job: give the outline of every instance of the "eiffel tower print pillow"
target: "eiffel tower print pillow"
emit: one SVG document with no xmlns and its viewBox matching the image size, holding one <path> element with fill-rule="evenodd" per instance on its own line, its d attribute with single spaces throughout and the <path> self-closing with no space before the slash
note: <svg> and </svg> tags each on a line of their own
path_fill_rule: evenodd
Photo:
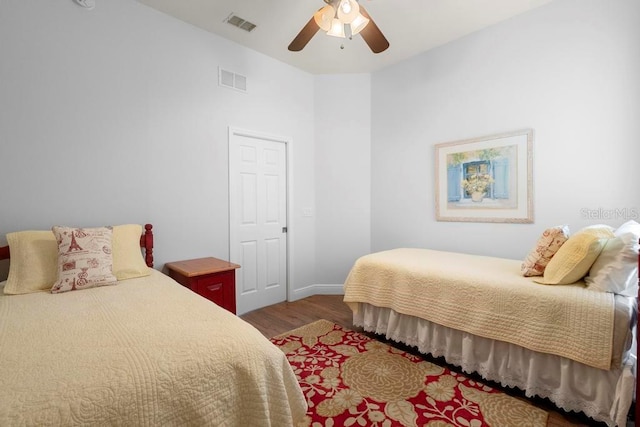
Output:
<svg viewBox="0 0 640 427">
<path fill-rule="evenodd" d="M 77 228 L 54 226 L 52 230 L 58 245 L 58 277 L 51 290 L 52 294 L 116 284 L 117 280 L 113 273 L 112 238 L 113 232 L 111 227 L 87 228 Z"/>
</svg>

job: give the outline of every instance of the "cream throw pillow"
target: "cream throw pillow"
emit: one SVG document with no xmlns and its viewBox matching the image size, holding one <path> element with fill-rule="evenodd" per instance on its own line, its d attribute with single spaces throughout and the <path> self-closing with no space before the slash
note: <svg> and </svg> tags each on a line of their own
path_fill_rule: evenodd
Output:
<svg viewBox="0 0 640 427">
<path fill-rule="evenodd" d="M 539 238 L 536 244 L 527 256 L 521 266 L 521 273 L 525 276 L 542 276 L 547 265 L 552 258 L 569 237 L 569 227 L 565 225 L 563 226 L 557 226 L 546 229 Z"/>
<path fill-rule="evenodd" d="M 139 277 L 148 276 L 151 272 L 142 255 L 140 244 L 140 240 L 142 233 L 142 226 L 137 224 L 122 225 L 114 226 L 113 231 L 112 245 L 113 251 L 113 272 L 119 281 Z"/>
<path fill-rule="evenodd" d="M 10 261 L 7 282 L 4 288 L 4 294 L 24 294 L 46 290 L 50 290 L 57 278 L 58 248 L 54 235 L 50 229 L 46 231 L 24 231 L 9 233 L 6 236 L 10 249 Z"/>
<path fill-rule="evenodd" d="M 546 284 L 569 284 L 577 282 L 585 276 L 596 259 L 602 250 L 608 239 L 613 238 L 614 234 L 611 227 L 607 226 L 591 226 L 582 229 L 572 236 L 564 243 L 553 257 L 546 267 L 542 279 L 534 279 L 535 282 Z"/>
<path fill-rule="evenodd" d="M 88 228 L 75 228 L 54 226 L 52 230 L 58 244 L 58 278 L 51 289 L 51 293 L 58 293 L 116 284 L 117 280 L 112 271 L 113 264 L 112 249 L 112 227 Z"/>
</svg>

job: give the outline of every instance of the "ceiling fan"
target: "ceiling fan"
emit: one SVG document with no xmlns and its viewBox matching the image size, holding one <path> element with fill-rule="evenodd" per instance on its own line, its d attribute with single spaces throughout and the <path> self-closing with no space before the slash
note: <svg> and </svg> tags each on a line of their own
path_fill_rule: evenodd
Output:
<svg viewBox="0 0 640 427">
<path fill-rule="evenodd" d="M 364 8 L 355 0 L 323 0 L 327 4 L 316 12 L 289 45 L 287 50 L 294 51 L 301 51 L 316 33 L 321 29 L 331 36 L 346 38 L 350 38 L 354 35 L 360 34 L 371 50 L 375 53 L 381 53 L 389 47 L 389 43 L 378 27 Z"/>
</svg>

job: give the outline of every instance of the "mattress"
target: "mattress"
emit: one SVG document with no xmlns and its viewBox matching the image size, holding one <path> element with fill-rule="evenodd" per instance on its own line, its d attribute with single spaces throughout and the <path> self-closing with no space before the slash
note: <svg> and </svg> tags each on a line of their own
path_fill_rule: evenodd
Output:
<svg viewBox="0 0 640 427">
<path fill-rule="evenodd" d="M 151 276 L 123 281 L 116 285 L 58 294 L 40 292 L 23 295 L 0 295 L 0 425 L 229 425 L 293 425 L 306 414 L 306 402 L 295 376 L 283 353 L 253 327 L 232 314 L 178 284 L 154 269 Z"/>
</svg>

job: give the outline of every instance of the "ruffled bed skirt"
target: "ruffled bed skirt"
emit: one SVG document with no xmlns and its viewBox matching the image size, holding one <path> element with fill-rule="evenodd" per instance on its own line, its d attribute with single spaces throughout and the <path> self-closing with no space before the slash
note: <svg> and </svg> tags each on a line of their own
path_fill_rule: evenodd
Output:
<svg viewBox="0 0 640 427">
<path fill-rule="evenodd" d="M 361 303 L 353 318 L 354 325 L 363 327 L 366 331 L 384 335 L 389 339 L 416 347 L 421 352 L 444 358 L 448 363 L 461 367 L 466 373 L 475 372 L 487 379 L 508 387 L 517 387 L 529 397 L 537 396 L 549 399 L 558 407 L 566 411 L 582 412 L 593 419 L 612 425 L 625 426 L 634 391 L 635 355 L 629 353 L 622 367 L 607 371 L 595 368 L 558 356 L 536 352 L 505 342 L 492 340 L 438 325 L 423 319 L 399 314 L 391 309 L 376 307 Z"/>
</svg>

